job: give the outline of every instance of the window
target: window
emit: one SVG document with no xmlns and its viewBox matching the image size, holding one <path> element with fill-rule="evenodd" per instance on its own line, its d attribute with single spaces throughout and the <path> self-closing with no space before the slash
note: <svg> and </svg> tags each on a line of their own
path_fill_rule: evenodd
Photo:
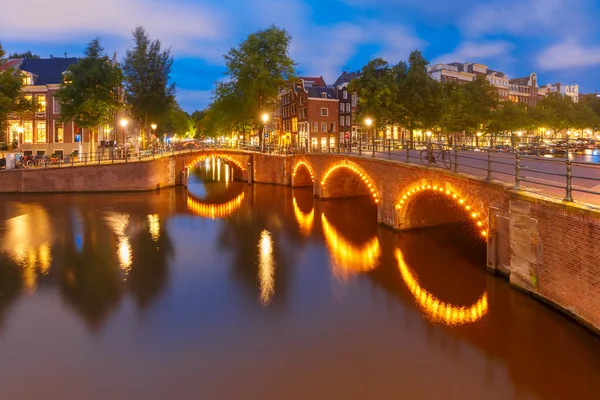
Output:
<svg viewBox="0 0 600 400">
<path fill-rule="evenodd" d="M 313 122 L 312 125 L 312 131 L 313 133 L 317 133 L 318 131 L 318 124 L 317 122 Z"/>
<path fill-rule="evenodd" d="M 47 136 L 46 133 L 46 122 L 44 121 L 37 121 L 36 124 L 36 142 L 39 143 L 46 143 Z"/>
<path fill-rule="evenodd" d="M 31 75 L 25 74 L 24 72 L 23 77 L 23 82 L 22 80 L 23 86 L 32 85 L 32 79 Z"/>
<path fill-rule="evenodd" d="M 328 93 L 324 92 L 322 94 L 321 92 L 321 97 L 325 99 L 327 99 L 327 94 Z"/>
<path fill-rule="evenodd" d="M 339 121 L 340 126 L 344 126 L 344 116 L 340 116 Z"/>
<path fill-rule="evenodd" d="M 294 104 L 291 106 L 291 110 L 292 114 L 296 114 L 297 112 L 296 108 L 296 104 Z"/>
<path fill-rule="evenodd" d="M 39 113 L 45 113 L 46 111 L 46 102 L 45 95 L 36 95 L 36 112 Z"/>
<path fill-rule="evenodd" d="M 346 113 L 350 113 L 351 111 L 351 107 L 350 103 L 346 103 Z"/>
<path fill-rule="evenodd" d="M 59 100 L 57 98 L 53 97 L 53 113 L 56 114 L 60 114 L 61 110 L 61 104 Z"/>
<path fill-rule="evenodd" d="M 63 84 L 68 84 L 72 83 L 72 78 L 71 80 L 70 72 L 68 71 L 66 71 L 62 73 L 63 77 Z"/>
<path fill-rule="evenodd" d="M 341 112 L 343 113 L 345 109 L 344 104 L 345 103 L 340 103 L 340 112 Z"/>
<path fill-rule="evenodd" d="M 326 132 L 327 130 L 327 122 L 321 122 L 321 132 Z"/>
<path fill-rule="evenodd" d="M 336 130 L 336 124 L 335 122 L 331 122 L 330 125 L 330 132 L 335 132 Z"/>
<path fill-rule="evenodd" d="M 321 108 L 321 116 L 328 116 L 328 108 Z"/>
<path fill-rule="evenodd" d="M 56 143 L 60 143 L 64 142 L 64 126 L 63 124 L 59 122 L 55 122 L 55 128 L 54 132 L 55 132 L 54 142 Z"/>
<path fill-rule="evenodd" d="M 343 93 L 343 98 L 345 101 L 348 97 L 348 95 L 347 91 L 344 90 Z"/>
<path fill-rule="evenodd" d="M 300 96 L 299 101 L 300 105 L 304 105 L 304 97 L 302 96 Z"/>
<path fill-rule="evenodd" d="M 351 126 L 351 117 L 349 116 L 344 117 L 346 118 L 346 121 L 345 126 Z"/>
<path fill-rule="evenodd" d="M 327 146 L 327 139 L 326 137 L 322 137 L 321 140 L 321 148 L 326 148 Z"/>
<path fill-rule="evenodd" d="M 292 130 L 293 132 L 297 132 L 298 130 L 298 119 L 296 118 L 292 118 Z"/>
<path fill-rule="evenodd" d="M 33 102 L 33 96 L 31 95 L 24 95 L 24 100 L 28 102 Z"/>
<path fill-rule="evenodd" d="M 33 122 L 31 121 L 24 121 L 23 124 L 23 142 L 26 143 L 32 143 L 33 139 Z"/>
<path fill-rule="evenodd" d="M 352 106 L 357 106 L 357 96 L 356 94 L 352 94 Z"/>
</svg>

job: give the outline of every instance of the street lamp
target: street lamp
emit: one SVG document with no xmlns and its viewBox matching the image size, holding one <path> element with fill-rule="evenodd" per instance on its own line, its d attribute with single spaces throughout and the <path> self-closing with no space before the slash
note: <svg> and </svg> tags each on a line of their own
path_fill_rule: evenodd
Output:
<svg viewBox="0 0 600 400">
<path fill-rule="evenodd" d="M 157 141 L 156 134 L 157 124 L 153 123 L 150 126 L 153 132 L 153 138 L 155 142 Z M 153 144 L 153 145 L 154 146 L 156 143 Z"/>
<path fill-rule="evenodd" d="M 265 137 L 261 138 L 262 147 L 261 151 L 265 152 L 264 151 L 264 142 L 266 137 L 267 131 L 267 123 L 269 119 L 269 115 L 266 113 L 265 113 L 261 116 L 264 125 L 264 129 Z"/>
<path fill-rule="evenodd" d="M 128 123 L 128 120 L 124 118 L 122 120 L 121 118 L 120 125 L 122 126 L 123 130 L 123 144 L 125 144 L 125 130 Z"/>
<path fill-rule="evenodd" d="M 479 148 L 479 139 L 482 135 L 482 133 L 481 132 L 477 132 L 476 135 L 476 147 Z"/>
<path fill-rule="evenodd" d="M 431 145 L 431 140 L 432 132 L 430 131 L 426 131 L 426 133 L 428 145 Z"/>
<path fill-rule="evenodd" d="M 373 123 L 373 120 L 370 118 L 366 118 L 365 120 L 365 124 L 367 125 L 368 134 L 370 129 L 370 128 Z M 375 137 L 373 133 L 372 138 L 372 155 L 374 158 L 375 154 Z"/>
</svg>

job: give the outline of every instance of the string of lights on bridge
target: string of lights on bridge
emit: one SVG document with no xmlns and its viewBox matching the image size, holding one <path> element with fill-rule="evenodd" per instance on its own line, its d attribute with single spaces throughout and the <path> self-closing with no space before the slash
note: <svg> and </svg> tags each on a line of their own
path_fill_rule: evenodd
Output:
<svg viewBox="0 0 600 400">
<path fill-rule="evenodd" d="M 219 154 L 217 155 L 213 154 L 209 154 L 207 155 L 203 155 L 195 159 L 195 160 L 188 164 L 188 167 L 195 165 L 207 159 L 214 158 L 219 158 L 223 160 L 236 166 L 243 171 L 247 170 L 246 169 L 244 165 L 239 161 L 225 154 Z"/>
<path fill-rule="evenodd" d="M 302 162 L 297 163 L 294 168 L 292 173 L 292 177 L 295 177 L 297 173 L 299 167 L 304 166 L 308 171 L 312 182 L 314 182 L 315 181 L 313 172 L 309 165 L 305 162 L 301 161 Z"/>
<path fill-rule="evenodd" d="M 330 168 L 325 174 L 321 182 L 322 187 L 323 185 L 324 187 L 330 175 L 337 170 L 341 168 L 349 169 L 358 175 L 362 180 L 369 190 L 371 195 L 376 203 L 379 203 L 379 198 L 376 192 L 373 184 L 364 172 L 355 166 L 343 163 L 339 163 Z"/>
<path fill-rule="evenodd" d="M 482 236 L 487 238 L 488 233 L 487 228 L 487 221 L 484 214 L 478 211 L 471 205 L 467 204 L 467 200 L 456 193 L 448 189 L 444 189 L 443 185 L 429 185 L 422 184 L 405 191 L 405 192 L 401 195 L 400 201 L 396 205 L 396 209 L 399 210 L 407 205 L 414 195 L 424 191 L 430 191 L 445 195 L 455 201 L 457 205 L 467 213 L 479 229 Z"/>
</svg>

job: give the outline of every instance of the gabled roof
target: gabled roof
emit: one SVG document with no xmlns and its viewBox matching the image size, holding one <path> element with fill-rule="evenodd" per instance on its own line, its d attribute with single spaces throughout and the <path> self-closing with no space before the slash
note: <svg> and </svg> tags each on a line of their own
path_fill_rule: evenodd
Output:
<svg viewBox="0 0 600 400">
<path fill-rule="evenodd" d="M 4 63 L 5 64 L 0 65 L 0 71 L 4 71 L 4 70 L 12 68 L 17 69 L 19 68 L 19 66 L 23 60 L 24 59 L 11 59 Z"/>
<path fill-rule="evenodd" d="M 323 78 L 324 77 L 299 77 L 299 79 L 302 79 L 305 83 L 312 82 L 313 84 L 313 86 L 326 86 L 326 84 Z"/>
<path fill-rule="evenodd" d="M 23 71 L 29 72 L 37 76 L 37 78 L 34 83 L 36 85 L 59 84 L 63 83 L 63 77 L 62 73 L 66 71 L 69 66 L 77 62 L 78 58 L 49 58 L 47 59 L 23 59 L 19 69 Z"/>
<path fill-rule="evenodd" d="M 337 99 L 336 89 L 331 87 L 311 87 L 307 89 L 309 99 L 310 98 L 324 98 L 322 94 L 325 94 L 327 99 Z"/>
<path fill-rule="evenodd" d="M 510 84 L 520 85 L 523 86 L 527 86 L 529 82 L 530 78 L 530 76 L 526 76 L 528 77 L 525 77 L 510 79 Z"/>
</svg>

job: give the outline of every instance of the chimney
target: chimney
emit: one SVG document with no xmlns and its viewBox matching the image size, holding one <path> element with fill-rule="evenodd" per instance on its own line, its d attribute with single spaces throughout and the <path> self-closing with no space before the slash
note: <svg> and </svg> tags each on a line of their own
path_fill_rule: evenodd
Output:
<svg viewBox="0 0 600 400">
<path fill-rule="evenodd" d="M 65 58 L 67 58 L 67 52 L 65 52 L 64 55 Z"/>
<path fill-rule="evenodd" d="M 53 59 L 54 58 L 52 54 L 50 54 L 50 59 Z"/>
</svg>

